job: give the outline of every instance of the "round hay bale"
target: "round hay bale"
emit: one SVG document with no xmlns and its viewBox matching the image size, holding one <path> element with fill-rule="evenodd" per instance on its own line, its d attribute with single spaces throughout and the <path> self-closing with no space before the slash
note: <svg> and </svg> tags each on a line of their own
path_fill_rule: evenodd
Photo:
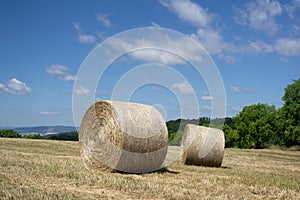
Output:
<svg viewBox="0 0 300 200">
<path fill-rule="evenodd" d="M 214 167 L 220 167 L 223 161 L 225 142 L 224 135 L 223 131 L 218 129 L 200 126 L 195 125 L 191 124 L 187 124 L 184 131 L 181 143 L 181 148 L 183 152 L 182 155 L 182 161 L 184 164 L 191 165 L 205 166 Z"/>
<path fill-rule="evenodd" d="M 95 169 L 103 171 L 118 171 L 130 173 L 142 173 L 154 171 L 160 169 L 166 156 L 167 150 L 168 138 L 167 127 L 161 114 L 152 106 L 135 103 L 112 101 L 100 101 L 93 104 L 86 112 L 83 118 L 80 126 L 79 137 L 80 151 L 86 167 L 89 169 Z"/>
</svg>

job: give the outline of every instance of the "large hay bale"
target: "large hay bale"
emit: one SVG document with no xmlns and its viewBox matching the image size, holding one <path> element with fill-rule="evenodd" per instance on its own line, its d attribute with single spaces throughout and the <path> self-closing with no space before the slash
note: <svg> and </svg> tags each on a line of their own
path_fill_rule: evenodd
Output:
<svg viewBox="0 0 300 200">
<path fill-rule="evenodd" d="M 154 171 L 160 169 L 167 152 L 168 137 L 167 130 L 164 120 L 161 114 L 152 106 L 134 103 L 113 101 L 99 101 L 92 105 L 86 112 L 82 120 L 79 133 L 79 137 L 80 151 L 87 169 L 96 169 L 104 171 L 119 171 L 131 173 L 142 173 Z"/>
<path fill-rule="evenodd" d="M 224 135 L 223 131 L 218 129 L 200 126 L 195 125 L 191 124 L 187 124 L 184 131 L 181 143 L 181 148 L 183 152 L 182 155 L 182 161 L 184 164 L 191 165 L 207 166 L 214 167 L 220 167 L 223 161 L 225 142 Z"/>
</svg>

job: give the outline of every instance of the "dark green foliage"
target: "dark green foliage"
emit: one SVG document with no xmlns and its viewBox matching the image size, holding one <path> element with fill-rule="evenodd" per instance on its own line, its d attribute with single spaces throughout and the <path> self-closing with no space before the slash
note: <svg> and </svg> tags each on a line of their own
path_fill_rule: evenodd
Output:
<svg viewBox="0 0 300 200">
<path fill-rule="evenodd" d="M 195 119 L 176 119 L 178 120 L 173 120 L 166 122 L 167 127 L 168 131 L 168 141 L 169 145 L 178 146 L 180 146 L 181 142 L 181 140 L 182 134 L 184 130 L 186 124 L 198 124 L 199 122 L 199 120 Z"/>
<path fill-rule="evenodd" d="M 232 129 L 228 124 L 225 124 L 222 129 L 224 133 L 225 139 L 225 147 L 238 147 L 239 145 L 239 135 L 236 129 Z"/>
<path fill-rule="evenodd" d="M 168 144 L 172 146 L 180 146 L 181 144 L 181 140 L 183 132 L 181 131 L 177 131 L 179 132 L 171 133 L 169 138 L 168 140 Z"/>
<path fill-rule="evenodd" d="M 225 125 L 223 129 L 225 135 L 226 147 L 255 148 L 263 148 L 272 145 L 276 145 L 286 147 L 300 145 L 300 78 L 293 83 L 285 88 L 285 93 L 283 97 L 284 104 L 281 109 L 276 110 L 274 106 L 270 106 L 267 104 L 258 104 L 244 107 L 242 111 L 233 119 L 233 123 L 230 127 Z M 228 120 L 226 124 L 231 124 Z"/>
<path fill-rule="evenodd" d="M 44 137 L 43 137 L 39 134 L 27 134 L 29 135 L 24 135 L 23 138 L 28 139 L 44 139 Z"/>
<path fill-rule="evenodd" d="M 11 138 L 19 138 L 21 137 L 20 133 L 14 130 L 8 129 L 2 129 L 4 130 L 0 130 L 0 137 Z"/>
<path fill-rule="evenodd" d="M 285 93 L 282 99 L 285 102 L 283 106 L 280 111 L 280 117 L 284 119 L 286 119 L 281 126 L 283 126 L 284 131 L 283 132 L 283 137 L 286 146 L 299 145 L 300 145 L 300 79 L 296 80 L 295 80 L 293 84 L 288 85 L 285 89 Z"/>
<path fill-rule="evenodd" d="M 63 133 L 56 134 L 50 135 L 48 135 L 47 138 L 54 140 L 59 140 L 74 141 L 78 141 L 78 132 L 67 132 Z"/>
<path fill-rule="evenodd" d="M 270 141 L 276 134 L 275 123 L 276 123 L 275 119 L 276 111 L 275 106 L 270 106 L 267 104 L 258 104 L 244 107 L 242 111 L 233 119 L 234 121 L 239 138 L 238 147 L 243 148 L 262 148 L 266 147 L 270 145 Z"/>
</svg>

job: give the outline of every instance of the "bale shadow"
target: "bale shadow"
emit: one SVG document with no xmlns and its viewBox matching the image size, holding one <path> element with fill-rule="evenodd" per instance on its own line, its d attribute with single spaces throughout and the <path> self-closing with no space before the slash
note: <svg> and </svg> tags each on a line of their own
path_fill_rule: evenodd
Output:
<svg viewBox="0 0 300 200">
<path fill-rule="evenodd" d="M 179 174 L 181 173 L 177 171 L 173 171 L 166 168 L 162 168 L 160 169 L 155 171 L 142 173 L 132 173 L 120 171 L 116 171 L 117 173 L 125 175 L 130 175 L 134 174 L 136 175 L 151 174 L 156 174 L 154 173 L 163 174 Z"/>
<path fill-rule="evenodd" d="M 228 166 L 221 166 L 222 169 L 232 169 L 232 167 Z"/>
<path fill-rule="evenodd" d="M 173 171 L 166 168 L 161 168 L 161 169 L 154 172 L 152 173 L 166 174 L 164 173 L 175 174 L 179 174 L 181 173 L 177 171 Z"/>
</svg>

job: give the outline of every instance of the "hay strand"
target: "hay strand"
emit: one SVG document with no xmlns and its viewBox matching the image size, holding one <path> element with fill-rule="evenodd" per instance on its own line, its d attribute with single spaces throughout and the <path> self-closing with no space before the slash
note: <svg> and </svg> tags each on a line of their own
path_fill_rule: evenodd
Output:
<svg viewBox="0 0 300 200">
<path fill-rule="evenodd" d="M 80 151 L 85 164 L 88 169 L 95 169 L 103 171 L 120 171 L 130 173 L 142 173 L 154 171 L 160 169 L 166 155 L 168 138 L 167 129 L 163 118 L 159 112 L 154 107 L 142 104 L 114 101 L 99 101 L 92 105 L 86 112 L 81 122 L 79 136 Z"/>
<path fill-rule="evenodd" d="M 189 124 L 187 124 L 184 131 L 181 144 L 181 148 L 183 152 L 182 157 L 182 161 L 184 164 L 191 165 L 205 166 L 216 167 L 220 167 L 223 161 L 225 142 L 224 135 L 223 131 L 218 129 L 200 126 Z"/>
</svg>

